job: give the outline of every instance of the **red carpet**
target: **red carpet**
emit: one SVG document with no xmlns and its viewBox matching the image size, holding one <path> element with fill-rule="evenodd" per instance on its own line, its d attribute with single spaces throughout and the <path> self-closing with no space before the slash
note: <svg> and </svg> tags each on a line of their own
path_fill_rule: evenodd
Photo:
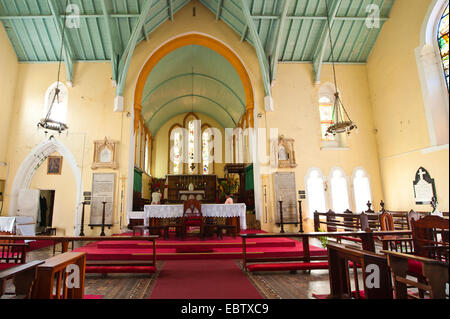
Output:
<svg viewBox="0 0 450 319">
<path fill-rule="evenodd" d="M 235 262 L 231 260 L 188 260 L 178 261 L 172 260 L 165 262 L 150 297 L 152 299 L 262 299 L 262 297 Z"/>
</svg>

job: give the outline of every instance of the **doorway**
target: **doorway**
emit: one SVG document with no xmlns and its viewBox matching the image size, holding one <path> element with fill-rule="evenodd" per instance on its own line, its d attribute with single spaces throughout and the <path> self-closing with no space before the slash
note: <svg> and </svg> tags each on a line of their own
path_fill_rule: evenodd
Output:
<svg viewBox="0 0 450 319">
<path fill-rule="evenodd" d="M 40 190 L 39 199 L 39 213 L 36 225 L 36 233 L 40 233 L 45 231 L 45 229 L 52 226 L 54 206 L 55 196 L 55 190 Z"/>
</svg>

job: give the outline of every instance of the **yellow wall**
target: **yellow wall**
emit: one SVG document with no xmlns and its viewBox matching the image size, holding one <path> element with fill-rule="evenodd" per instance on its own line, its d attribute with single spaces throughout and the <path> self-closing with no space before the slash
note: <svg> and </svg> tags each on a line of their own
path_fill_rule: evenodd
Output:
<svg viewBox="0 0 450 319">
<path fill-rule="evenodd" d="M 76 185 L 75 178 L 69 164 L 63 159 L 61 175 L 47 175 L 47 166 L 48 160 L 44 161 L 36 171 L 36 172 L 32 179 L 30 187 L 32 189 L 47 190 L 55 190 L 54 213 L 53 211 L 52 227 L 56 227 L 58 235 L 69 235 L 73 234 L 73 229 L 75 216 L 76 194 Z M 61 154 L 55 153 L 51 155 L 58 156 Z"/>
<path fill-rule="evenodd" d="M 259 122 L 260 127 L 278 128 L 278 132 L 286 137 L 295 139 L 295 153 L 297 168 L 293 169 L 279 169 L 276 171 L 296 172 L 296 190 L 305 190 L 305 183 L 304 178 L 310 168 L 319 167 L 327 179 L 332 167 L 339 166 L 344 170 L 351 186 L 351 177 L 356 167 L 364 167 L 370 176 L 373 201 L 376 208 L 383 197 L 379 175 L 378 154 L 372 119 L 372 112 L 366 68 L 365 66 L 337 66 L 338 85 L 342 100 L 353 121 L 357 123 L 359 128 L 358 133 L 353 132 L 348 142 L 348 150 L 321 150 L 321 132 L 318 102 L 320 85 L 316 86 L 313 82 L 313 70 L 311 64 L 279 64 L 276 84 L 273 88 L 273 95 L 275 103 L 275 112 L 266 114 Z M 330 65 L 325 65 L 322 70 L 321 84 L 333 81 Z M 272 179 L 269 175 L 262 185 L 268 184 L 269 198 L 274 198 L 272 184 Z M 275 222 L 275 208 L 273 202 L 269 208 L 269 223 L 271 218 Z M 353 190 L 349 187 L 351 209 L 354 211 Z M 303 216 L 307 217 L 307 203 L 303 201 Z M 306 225 L 306 230 L 312 230 L 312 218 Z M 266 229 L 277 230 L 276 226 L 265 225 Z"/>
<path fill-rule="evenodd" d="M 124 113 L 113 113 L 113 104 L 115 90 L 111 84 L 111 67 L 109 63 L 76 63 L 75 68 L 74 87 L 68 89 L 69 99 L 67 117 L 69 132 L 60 136 L 56 133 L 53 135 L 71 151 L 78 165 L 82 170 L 82 191 L 91 191 L 92 179 L 92 172 L 116 172 L 115 187 L 114 220 L 116 227 L 113 231 L 117 233 L 120 220 L 120 192 L 122 185 L 121 177 L 127 177 L 129 134 L 131 119 Z M 42 141 L 49 138 L 50 134 L 46 136 L 42 130 L 37 131 L 36 125 L 43 115 L 44 101 L 44 96 L 48 87 L 56 81 L 57 64 L 20 64 L 14 103 L 15 111 L 12 116 L 12 124 L 15 129 L 9 138 L 8 152 L 7 159 L 11 163 L 10 172 L 10 181 L 8 185 L 8 195 L 11 190 L 13 180 L 19 166 L 26 156 Z M 99 169 L 91 170 L 94 150 L 94 140 L 102 140 L 106 136 L 119 142 L 118 150 L 119 170 Z M 71 198 L 60 196 L 56 190 L 55 207 L 59 207 L 54 218 L 61 218 L 61 231 L 69 235 L 73 234 L 74 218 L 73 212 L 75 208 Z M 66 166 L 66 175 L 61 176 L 60 185 L 66 184 L 71 185 L 74 179 L 73 175 Z M 49 176 L 41 175 L 32 180 L 35 185 L 44 185 L 51 182 Z M 101 230 L 85 228 L 85 234 L 99 234 Z M 86 210 L 85 224 L 89 224 L 89 206 Z M 61 78 L 65 78 L 63 66 Z M 7 215 L 7 205 L 3 212 Z M 74 199 L 77 193 L 73 193 Z"/>
<path fill-rule="evenodd" d="M 378 131 L 377 138 L 381 171 L 386 204 L 387 208 L 395 210 L 430 210 L 429 206 L 415 206 L 412 180 L 413 182 L 417 169 L 422 166 L 427 169 L 436 183 L 436 188 L 440 209 L 447 212 L 449 208 L 448 196 L 449 192 L 449 153 L 448 146 L 431 153 L 425 152 L 430 145 L 426 116 L 414 50 L 420 45 L 420 35 L 422 24 L 431 2 L 430 0 L 397 0 L 394 4 L 389 21 L 384 25 L 367 65 L 370 91 L 373 107 L 373 116 L 375 127 Z"/>
<path fill-rule="evenodd" d="M 18 69 L 18 61 L 15 53 L 3 26 L 0 21 L 0 92 L 0 100 L 2 104 L 0 110 L 0 162 L 5 162 L 7 158 L 6 155 L 10 132 L 10 121 L 13 107 L 13 103 Z M 0 179 L 7 179 L 7 167 L 0 165 Z"/>
</svg>

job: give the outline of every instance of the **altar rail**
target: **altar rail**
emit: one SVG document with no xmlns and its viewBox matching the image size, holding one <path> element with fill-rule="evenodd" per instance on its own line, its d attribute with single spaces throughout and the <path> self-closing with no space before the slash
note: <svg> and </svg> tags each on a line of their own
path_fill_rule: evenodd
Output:
<svg viewBox="0 0 450 319">
<path fill-rule="evenodd" d="M 375 239 L 379 237 L 391 235 L 410 235 L 413 233 L 408 230 L 400 230 L 396 231 L 367 231 L 345 232 L 323 232 L 301 233 L 268 233 L 246 234 L 241 234 L 243 256 L 242 258 L 244 270 L 247 270 L 247 263 L 276 262 L 299 261 L 307 263 L 312 261 L 325 260 L 329 257 L 319 256 L 311 256 L 309 248 L 309 238 L 330 237 L 338 238 L 342 236 L 360 238 L 362 247 L 363 250 L 375 252 Z M 249 258 L 247 255 L 247 239 L 254 239 L 257 238 L 302 238 L 303 256 L 295 258 L 291 257 L 285 258 L 276 257 L 276 258 L 271 257 L 267 258 Z"/>
<path fill-rule="evenodd" d="M 76 241 L 149 241 L 153 243 L 153 265 L 157 264 L 156 263 L 156 239 L 160 237 L 158 235 L 138 236 L 73 236 L 28 236 L 6 235 L 0 235 L 0 241 L 5 240 L 12 242 L 19 240 L 50 240 L 56 243 L 61 243 L 61 252 L 64 253 L 68 252 L 69 243 Z M 132 264 L 131 260 L 129 264 Z M 88 264 L 90 263 L 88 260 Z"/>
</svg>

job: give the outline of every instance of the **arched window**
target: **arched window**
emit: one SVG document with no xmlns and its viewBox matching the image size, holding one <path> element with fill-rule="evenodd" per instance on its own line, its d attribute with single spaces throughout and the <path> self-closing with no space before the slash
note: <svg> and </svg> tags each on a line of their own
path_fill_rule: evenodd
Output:
<svg viewBox="0 0 450 319">
<path fill-rule="evenodd" d="M 415 49 L 419 78 L 421 86 L 427 124 L 431 147 L 436 147 L 449 144 L 449 123 L 448 119 L 449 109 L 448 66 L 448 0 L 432 0 L 422 26 L 420 46 Z"/>
<path fill-rule="evenodd" d="M 439 22 L 438 29 L 438 43 L 444 70 L 444 75 L 445 81 L 447 85 L 447 89 L 449 89 L 449 6 L 448 3 Z"/>
<path fill-rule="evenodd" d="M 196 167 L 194 166 L 193 165 L 195 161 L 195 157 L 194 159 L 195 153 L 196 142 L 195 139 L 195 130 L 194 132 L 195 127 L 194 120 L 192 120 L 188 122 L 188 128 L 187 126 L 188 132 L 188 170 L 189 174 L 194 174 L 196 170 Z"/>
<path fill-rule="evenodd" d="M 336 167 L 331 170 L 329 179 L 330 183 L 332 210 L 336 213 L 342 213 L 349 209 L 350 209 L 350 205 L 347 178 L 344 171 L 340 168 Z"/>
<path fill-rule="evenodd" d="M 370 180 L 367 173 L 365 169 L 361 168 L 355 168 L 352 179 L 355 205 L 355 212 L 360 213 L 367 210 L 367 204 L 369 201 L 372 202 L 372 196 L 371 191 Z"/>
<path fill-rule="evenodd" d="M 213 161 L 213 157 L 212 150 L 213 152 L 212 143 L 213 139 L 212 132 L 211 128 L 209 126 L 205 126 L 202 133 L 202 174 L 213 174 L 214 170 Z"/>
<path fill-rule="evenodd" d="M 307 200 L 308 216 L 312 219 L 314 211 L 322 212 L 326 212 L 327 210 L 325 190 L 325 181 L 322 172 L 317 168 L 311 168 L 306 175 L 305 180 Z"/>
<path fill-rule="evenodd" d="M 183 174 L 183 128 L 179 125 L 174 125 L 169 132 L 169 172 L 172 174 Z"/>
<path fill-rule="evenodd" d="M 327 129 L 334 123 L 333 118 L 333 103 L 331 99 L 329 97 L 323 96 L 324 97 L 320 97 L 319 102 L 320 122 L 321 126 L 322 140 L 325 141 L 333 141 L 335 140 L 335 136 L 331 134 L 327 134 Z"/>
<path fill-rule="evenodd" d="M 45 97 L 44 108 L 44 113 L 43 117 L 46 117 L 50 107 L 52 107 L 50 117 L 49 119 L 57 122 L 66 123 L 67 117 L 68 92 L 67 88 L 62 82 L 56 82 L 48 87 Z M 55 96 L 57 87 L 60 91 L 58 95 L 59 96 Z"/>
</svg>

